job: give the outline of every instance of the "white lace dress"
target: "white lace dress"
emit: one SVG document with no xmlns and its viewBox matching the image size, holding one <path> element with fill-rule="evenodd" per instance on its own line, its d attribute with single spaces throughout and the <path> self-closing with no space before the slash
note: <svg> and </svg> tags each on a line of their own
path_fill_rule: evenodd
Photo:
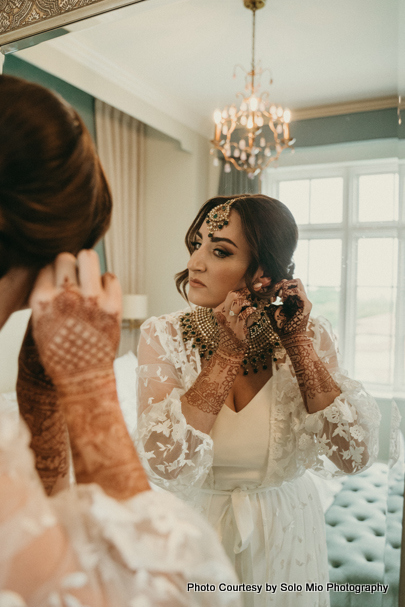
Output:
<svg viewBox="0 0 405 607">
<path fill-rule="evenodd" d="M 263 588 L 244 592 L 244 605 L 257 607 L 267 605 L 309 607 L 329 605 L 327 592 L 310 592 L 304 584 L 326 584 L 328 568 L 323 514 L 316 489 L 306 470 L 310 469 L 325 477 L 358 472 L 375 459 L 378 451 L 378 431 L 380 415 L 377 405 L 358 382 L 348 379 L 339 368 L 333 335 L 329 323 L 324 319 L 311 319 L 308 330 L 318 354 L 341 389 L 341 394 L 328 408 L 313 414 L 307 414 L 289 359 L 273 364 L 273 376 L 246 407 L 236 414 L 224 405 L 209 436 L 187 424 L 182 412 L 180 398 L 193 384 L 201 370 L 200 356 L 190 343 L 183 343 L 179 322 L 182 312 L 148 320 L 143 326 L 138 353 L 138 426 L 135 440 L 142 461 L 152 481 L 158 485 L 181 496 L 205 514 L 218 533 L 241 581 L 247 584 L 263 584 Z M 282 584 L 297 584 L 284 591 Z M 265 587 L 266 583 L 277 587 L 276 591 Z"/>
<path fill-rule="evenodd" d="M 240 597 L 235 593 L 197 593 L 186 589 L 189 581 L 201 584 L 237 583 L 236 577 L 215 533 L 201 517 L 182 501 L 164 492 L 146 491 L 122 503 L 110 498 L 95 484 L 74 486 L 52 498 L 46 498 L 34 467 L 33 456 L 28 447 L 29 433 L 24 423 L 18 420 L 17 414 L 0 395 L 0 607 L 25 607 L 20 588 L 30 587 L 28 603 L 29 607 L 152 607 L 225 606 L 240 607 Z M 54 563 L 43 565 L 44 556 L 53 549 L 48 533 L 56 528 L 61 529 L 66 538 Z M 17 593 L 14 573 L 16 562 L 24 556 L 25 574 L 17 578 Z M 14 576 L 13 592 L 6 582 Z M 73 570 L 66 564 L 76 560 Z"/>
</svg>

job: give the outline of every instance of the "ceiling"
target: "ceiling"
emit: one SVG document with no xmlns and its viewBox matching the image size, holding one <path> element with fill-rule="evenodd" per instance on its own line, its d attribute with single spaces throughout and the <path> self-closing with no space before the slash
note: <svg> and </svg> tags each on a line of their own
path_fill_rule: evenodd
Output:
<svg viewBox="0 0 405 607">
<path fill-rule="evenodd" d="M 237 78 L 233 78 L 235 64 L 250 69 L 252 13 L 243 6 L 242 0 L 149 0 L 117 11 L 105 23 L 70 33 L 48 43 L 59 48 L 80 47 L 87 59 L 135 88 L 149 103 L 167 107 L 169 114 L 198 123 L 200 132 L 212 124 L 213 111 L 234 101 L 236 93 L 244 89 L 244 75 L 242 69 L 237 69 Z M 262 77 L 262 88 L 269 91 L 272 100 L 292 109 L 396 95 L 404 66 L 398 60 L 405 43 L 398 35 L 405 18 L 399 0 L 267 0 L 267 4 L 256 16 L 256 55 L 264 68 L 271 68 L 273 84 L 269 85 L 268 72 Z"/>
</svg>

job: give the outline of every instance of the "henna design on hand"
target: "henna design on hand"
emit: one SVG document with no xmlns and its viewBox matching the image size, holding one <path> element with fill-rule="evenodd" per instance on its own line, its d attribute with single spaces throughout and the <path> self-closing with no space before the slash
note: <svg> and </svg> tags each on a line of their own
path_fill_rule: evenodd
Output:
<svg viewBox="0 0 405 607">
<path fill-rule="evenodd" d="M 67 426 L 58 402 L 57 392 L 50 377 L 46 374 L 39 357 L 38 351 L 32 335 L 32 321 L 30 319 L 19 356 L 19 368 L 17 382 L 17 397 L 20 413 L 30 429 L 31 435 L 31 441 L 30 446 L 35 456 L 35 465 L 47 494 L 50 495 L 58 479 L 66 477 L 69 470 L 69 452 Z"/>
<path fill-rule="evenodd" d="M 280 337 L 280 341 L 286 350 L 294 369 L 305 406 L 309 411 L 308 400 L 314 400 L 317 395 L 330 394 L 329 404 L 341 393 L 330 374 L 314 350 L 312 340 L 306 333 L 309 315 L 304 313 L 304 302 L 298 294 L 295 285 L 289 285 L 293 288 L 283 287 L 283 293 L 287 296 L 282 306 L 271 305 L 269 312 L 269 316 L 273 327 Z"/>
<path fill-rule="evenodd" d="M 268 314 L 272 324 L 273 328 L 279 336 L 283 344 L 289 341 L 289 339 L 298 334 L 305 334 L 309 318 L 309 313 L 304 315 L 304 303 L 298 295 L 292 294 L 287 297 L 282 306 L 277 306 L 273 304 L 270 306 Z"/>
<path fill-rule="evenodd" d="M 189 389 L 185 395 L 188 403 L 207 413 L 218 415 L 234 383 L 240 368 L 241 363 L 247 349 L 247 341 L 238 339 L 230 327 L 225 317 L 220 311 L 215 314 L 217 320 L 220 333 L 220 340 L 218 348 L 198 377 L 193 386 Z"/>
<path fill-rule="evenodd" d="M 34 335 L 43 364 L 56 387 L 69 432 L 77 481 L 82 483 L 97 482 L 111 495 L 119 499 L 126 499 L 138 492 L 150 489 L 147 479 L 127 430 L 118 402 L 113 364 L 120 337 L 120 328 L 117 315 L 108 314 L 98 306 L 97 298 L 85 298 L 69 285 L 65 285 L 63 291 L 50 302 L 43 305 L 43 311 L 34 325 Z"/>
</svg>

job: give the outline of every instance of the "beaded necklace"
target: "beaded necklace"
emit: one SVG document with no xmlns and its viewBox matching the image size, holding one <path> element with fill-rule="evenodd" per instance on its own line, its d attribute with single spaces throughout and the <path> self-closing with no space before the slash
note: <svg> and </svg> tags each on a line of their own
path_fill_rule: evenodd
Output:
<svg viewBox="0 0 405 607">
<path fill-rule="evenodd" d="M 256 374 L 259 370 L 259 366 L 266 371 L 271 358 L 275 361 L 286 354 L 278 336 L 273 329 L 266 310 L 271 304 L 267 304 L 262 311 L 256 313 L 260 315 L 256 322 L 249 328 L 248 349 L 242 362 L 243 374 L 247 375 L 250 367 Z M 219 344 L 219 331 L 217 321 L 212 309 L 203 307 L 198 307 L 191 312 L 187 312 L 179 318 L 184 342 L 192 341 L 192 348 L 198 350 L 200 357 L 208 361 L 214 354 Z M 254 308 L 258 305 L 253 304 Z"/>
</svg>

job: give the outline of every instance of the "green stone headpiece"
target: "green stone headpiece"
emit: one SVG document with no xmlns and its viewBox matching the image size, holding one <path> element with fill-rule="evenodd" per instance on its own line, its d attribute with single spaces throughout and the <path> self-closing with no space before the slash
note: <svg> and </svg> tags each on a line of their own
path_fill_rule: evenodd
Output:
<svg viewBox="0 0 405 607">
<path fill-rule="evenodd" d="M 229 217 L 231 209 L 232 204 L 238 199 L 234 198 L 219 205 L 213 208 L 208 214 L 206 220 L 205 220 L 209 230 L 209 238 L 213 237 L 213 233 L 221 229 L 229 223 Z"/>
</svg>

